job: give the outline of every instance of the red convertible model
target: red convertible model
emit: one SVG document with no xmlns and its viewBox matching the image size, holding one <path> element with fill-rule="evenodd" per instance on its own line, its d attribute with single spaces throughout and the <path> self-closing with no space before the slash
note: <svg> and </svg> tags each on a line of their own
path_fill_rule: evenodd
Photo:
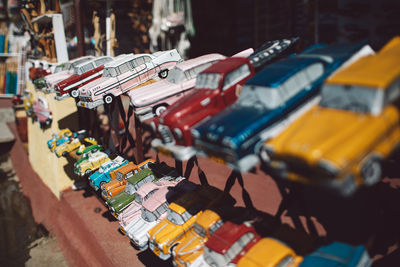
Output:
<svg viewBox="0 0 400 267">
<path fill-rule="evenodd" d="M 258 67 L 275 59 L 290 47 L 294 42 L 293 38 L 292 40 L 285 40 L 268 42 L 262 49 L 257 51 L 248 57 L 233 57 L 222 60 L 214 64 L 199 74 L 197 78 L 194 92 L 172 105 L 163 112 L 160 117 L 154 119 L 151 124 L 152 128 L 162 139 L 153 139 L 152 147 L 159 152 L 173 156 L 179 160 L 186 160 L 194 156 L 196 151 L 193 147 L 193 138 L 191 132 L 191 128 L 202 121 L 215 115 L 236 101 L 241 91 L 242 84 L 255 74 L 254 66 Z"/>
<path fill-rule="evenodd" d="M 88 62 L 83 63 L 78 65 L 74 67 L 73 74 L 69 77 L 59 82 L 55 86 L 56 94 L 55 99 L 62 100 L 71 96 L 75 98 L 79 97 L 79 93 L 78 88 L 98 78 L 103 74 L 104 64 L 113 60 L 113 58 L 108 56 L 102 56 Z"/>
</svg>

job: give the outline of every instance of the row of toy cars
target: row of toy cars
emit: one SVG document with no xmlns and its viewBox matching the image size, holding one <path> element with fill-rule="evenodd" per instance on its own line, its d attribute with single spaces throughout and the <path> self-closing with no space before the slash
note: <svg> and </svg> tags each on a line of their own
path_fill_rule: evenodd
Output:
<svg viewBox="0 0 400 267">
<path fill-rule="evenodd" d="M 315 45 L 296 55 L 292 55 L 267 66 L 256 74 L 246 58 L 227 58 L 216 63 L 201 72 L 197 78 L 194 92 L 168 107 L 160 116 L 151 122 L 152 129 L 158 136 L 151 145 L 159 152 L 173 156 L 179 160 L 186 160 L 197 154 L 208 157 L 240 171 L 247 171 L 256 166 L 260 159 L 269 167 L 275 170 L 274 174 L 294 181 L 325 186 L 346 195 L 352 194 L 360 184 L 372 185 L 380 180 L 382 173 L 382 161 L 388 157 L 400 143 L 398 101 L 400 94 L 399 78 L 400 74 L 399 65 L 400 38 L 396 37 L 376 54 L 366 43 L 329 45 Z"/>
</svg>

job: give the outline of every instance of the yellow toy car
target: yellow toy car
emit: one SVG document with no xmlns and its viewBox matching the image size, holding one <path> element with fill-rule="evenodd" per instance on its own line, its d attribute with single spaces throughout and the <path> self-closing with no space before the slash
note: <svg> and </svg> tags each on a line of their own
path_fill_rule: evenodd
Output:
<svg viewBox="0 0 400 267">
<path fill-rule="evenodd" d="M 59 132 L 52 135 L 51 140 L 50 138 L 47 142 L 48 148 L 52 151 L 59 145 L 65 142 L 72 136 L 73 136 L 73 132 L 70 129 L 66 128 L 59 131 Z"/>
<path fill-rule="evenodd" d="M 54 149 L 54 153 L 58 156 L 57 157 L 65 156 L 70 152 L 74 150 L 79 148 L 80 149 L 87 147 L 91 145 L 96 145 L 98 144 L 96 140 L 95 139 L 91 137 L 87 137 L 82 140 L 79 138 L 70 138 L 70 140 L 58 146 Z"/>
<path fill-rule="evenodd" d="M 106 153 L 99 151 L 92 153 L 84 154 L 81 159 L 77 161 L 74 165 L 74 173 L 80 176 L 88 176 L 99 168 L 101 164 L 109 160 L 111 160 L 110 159 Z"/>
<path fill-rule="evenodd" d="M 268 267 L 284 266 L 287 267 L 297 267 L 301 263 L 303 259 L 301 256 L 297 256 L 295 252 L 290 248 L 277 239 L 269 238 L 261 238 L 238 262 L 237 267 L 261 267 L 259 266 Z"/>
<path fill-rule="evenodd" d="M 364 57 L 330 77 L 322 87 L 322 97 L 320 103 L 302 116 L 276 138 L 272 139 L 265 144 L 260 156 L 275 171 L 277 175 L 298 182 L 322 185 L 334 189 L 344 195 L 351 195 L 359 185 L 373 185 L 381 179 L 382 173 L 382 161 L 388 157 L 400 144 L 400 113 L 399 109 L 400 91 L 400 37 L 396 37 L 383 47 L 377 54 Z"/>
</svg>

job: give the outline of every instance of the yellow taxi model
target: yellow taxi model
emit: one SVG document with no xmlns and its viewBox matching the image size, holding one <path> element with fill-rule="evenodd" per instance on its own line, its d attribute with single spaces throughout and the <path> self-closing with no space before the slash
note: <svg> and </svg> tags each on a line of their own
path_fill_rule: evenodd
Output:
<svg viewBox="0 0 400 267">
<path fill-rule="evenodd" d="M 57 156 L 58 157 L 65 156 L 70 152 L 74 150 L 79 148 L 82 149 L 91 145 L 96 145 L 98 144 L 96 140 L 92 137 L 88 137 L 83 139 L 83 141 L 79 138 L 70 138 L 70 140 L 58 146 L 54 149 L 54 151 Z"/>
<path fill-rule="evenodd" d="M 150 249 L 159 257 L 164 260 L 170 258 L 174 246 L 178 244 L 180 239 L 187 230 L 193 225 L 197 218 L 208 206 L 222 202 L 224 199 L 225 194 L 220 190 L 211 186 L 201 186 L 198 190 L 185 194 L 174 202 L 168 205 L 167 217 L 158 223 L 158 224 L 148 231 L 149 243 Z"/>
<path fill-rule="evenodd" d="M 331 76 L 322 87 L 322 94 L 320 103 L 302 116 L 277 137 L 266 142 L 260 156 L 279 176 L 294 181 L 312 184 L 324 185 L 336 190 L 344 195 L 351 195 L 360 184 L 373 185 L 381 179 L 382 173 L 382 161 L 388 157 L 400 143 L 400 114 L 399 110 L 400 90 L 400 37 L 395 37 L 376 54 L 363 57 L 354 63 Z"/>
<path fill-rule="evenodd" d="M 269 238 L 261 238 L 238 262 L 237 267 L 274 267 L 278 266 L 293 267 L 297 267 L 301 263 L 303 259 L 301 256 L 297 256 L 295 252 L 290 248 L 277 239 Z"/>
<path fill-rule="evenodd" d="M 220 215 L 213 211 L 206 209 L 202 214 L 198 216 L 195 222 L 191 228 L 185 233 L 179 241 L 179 244 L 174 248 L 172 253 L 175 266 L 182 266 L 182 267 L 191 265 L 199 256 L 203 254 L 203 250 L 204 244 L 213 233 L 223 224 L 223 220 L 221 219 Z"/>
</svg>

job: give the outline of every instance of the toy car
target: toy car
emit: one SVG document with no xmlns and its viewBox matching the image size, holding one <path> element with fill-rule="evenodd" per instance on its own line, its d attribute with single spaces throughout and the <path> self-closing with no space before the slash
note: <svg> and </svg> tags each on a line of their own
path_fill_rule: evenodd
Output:
<svg viewBox="0 0 400 267">
<path fill-rule="evenodd" d="M 126 183 L 129 177 L 131 177 L 136 173 L 143 169 L 148 168 L 148 164 L 150 163 L 154 163 L 153 159 L 149 159 L 137 165 L 123 167 L 118 169 L 114 174 L 110 175 L 111 176 L 111 180 L 104 184 L 100 185 L 100 187 L 102 191 L 102 196 L 105 200 L 110 198 L 116 195 L 125 189 Z"/>
<path fill-rule="evenodd" d="M 101 77 L 104 68 L 104 64 L 113 60 L 113 58 L 108 56 L 102 56 L 89 61 L 87 61 L 78 65 L 74 66 L 73 70 L 73 74 L 69 77 L 55 84 L 55 88 L 56 94 L 55 99 L 62 100 L 71 96 L 78 99 L 79 93 L 78 89 L 83 85 L 89 83 L 94 80 Z"/>
<path fill-rule="evenodd" d="M 25 90 L 24 93 L 23 101 L 24 107 L 26 114 L 28 117 L 32 117 L 34 114 L 33 110 L 33 106 L 34 100 L 32 92 L 28 91 L 30 90 Z"/>
<path fill-rule="evenodd" d="M 303 262 L 298 266 L 302 267 L 325 266 L 348 267 L 368 267 L 372 265 L 372 261 L 366 250 L 365 246 L 359 246 L 355 247 L 339 242 L 333 242 L 332 244 L 318 248 L 317 250 L 309 255 L 305 256 Z"/>
<path fill-rule="evenodd" d="M 118 155 L 115 159 L 102 163 L 97 171 L 91 174 L 88 179 L 89 179 L 89 183 L 96 191 L 104 184 L 110 180 L 111 180 L 110 176 L 110 172 L 128 164 L 128 160 L 126 160 L 123 158 L 119 156 Z"/>
<path fill-rule="evenodd" d="M 259 161 L 258 153 L 264 141 L 276 135 L 302 114 L 318 103 L 320 86 L 326 78 L 355 54 L 360 51 L 364 44 L 360 43 L 355 45 L 316 45 L 295 56 L 286 58 L 266 67 L 256 75 L 245 83 L 242 89 L 242 93 L 237 102 L 205 122 L 197 125 L 192 131 L 196 148 L 218 162 L 222 162 L 239 171 L 245 172 L 254 167 Z"/>
<path fill-rule="evenodd" d="M 49 149 L 53 151 L 56 146 L 58 146 L 57 141 L 63 138 L 64 137 L 70 138 L 73 134 L 71 130 L 67 128 L 59 131 L 58 133 L 52 134 L 52 138 L 51 139 L 47 141 L 47 145 Z"/>
<path fill-rule="evenodd" d="M 51 124 L 53 117 L 52 118 L 52 113 L 49 108 L 48 104 L 45 98 L 39 95 L 37 100 L 34 100 L 32 108 L 34 118 L 37 119 L 41 127 L 49 126 Z"/>
<path fill-rule="evenodd" d="M 55 148 L 53 152 L 58 156 L 56 157 L 66 156 L 68 153 L 73 151 L 77 149 L 83 145 L 84 146 L 97 145 L 97 141 L 94 138 L 90 137 L 83 138 L 83 136 L 82 135 L 86 135 L 86 131 L 80 136 L 81 135 L 79 135 L 72 137 L 70 137 L 68 141 L 61 144 Z"/>
<path fill-rule="evenodd" d="M 278 136 L 265 144 L 264 149 L 271 161 L 269 164 L 277 176 L 298 182 L 325 186 L 343 195 L 351 195 L 360 184 L 372 185 L 378 182 L 382 175 L 382 161 L 388 157 L 400 144 L 400 112 L 397 104 L 400 96 L 400 89 L 398 85 L 400 74 L 400 67 L 394 59 L 400 55 L 400 37 L 396 37 L 384 46 L 377 54 L 364 57 L 330 77 L 322 88 L 322 97 L 319 105 L 310 110 Z"/>
<path fill-rule="evenodd" d="M 80 100 L 77 105 L 86 108 L 92 109 L 105 103 L 110 104 L 114 98 L 132 89 L 149 80 L 159 77 L 166 78 L 168 74 L 168 70 L 182 60 L 176 49 L 167 51 L 159 52 L 151 54 L 130 55 L 118 60 L 112 62 L 105 65 L 103 76 L 95 81 L 80 88 Z"/>
<path fill-rule="evenodd" d="M 134 109 L 135 114 L 142 121 L 159 115 L 170 105 L 189 93 L 194 88 L 197 75 L 199 73 L 214 63 L 226 57 L 219 54 L 209 54 L 179 63 L 169 71 L 168 77 L 165 79 L 136 89 L 129 92 L 130 102 Z"/>
<path fill-rule="evenodd" d="M 110 159 L 106 153 L 99 151 L 84 154 L 81 159 L 77 161 L 74 165 L 74 173 L 80 176 L 88 176 L 99 168 L 101 164 L 109 160 L 111 160 Z"/>
<path fill-rule="evenodd" d="M 192 147 L 193 143 L 193 139 L 190 131 L 193 126 L 205 119 L 213 116 L 235 102 L 241 91 L 241 85 L 256 73 L 255 72 L 251 58 L 250 52 L 246 55 L 250 58 L 244 57 L 233 57 L 222 60 L 212 65 L 197 76 L 195 88 L 194 92 L 172 105 L 151 123 L 153 130 L 158 134 L 161 139 L 154 139 L 151 144 L 154 149 L 162 153 L 173 156 L 179 160 L 186 160 L 195 155 L 196 150 Z M 268 56 L 264 60 L 264 64 L 269 62 L 292 45 L 292 40 L 284 40 L 274 42 L 272 48 L 264 51 Z"/>
</svg>

